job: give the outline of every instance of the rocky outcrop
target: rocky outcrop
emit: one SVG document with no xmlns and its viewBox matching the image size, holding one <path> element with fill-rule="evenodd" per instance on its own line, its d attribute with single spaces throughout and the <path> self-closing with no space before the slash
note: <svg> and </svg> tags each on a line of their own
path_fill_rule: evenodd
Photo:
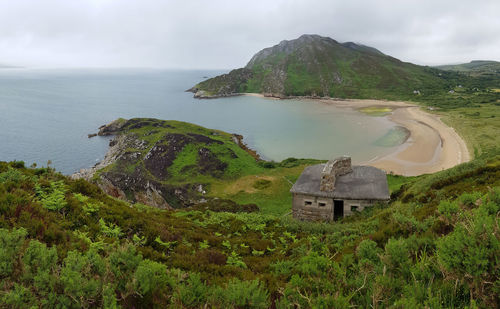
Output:
<svg viewBox="0 0 500 309">
<path fill-rule="evenodd" d="M 253 72 L 251 70 L 244 68 L 233 70 L 228 73 L 207 80 L 202 82 L 187 91 L 193 92 L 195 98 L 214 98 L 234 96 L 239 95 L 247 90 L 243 87 L 247 82 L 253 76 Z"/>
<path fill-rule="evenodd" d="M 210 92 L 203 90 L 200 89 L 196 87 L 194 87 L 186 91 L 195 93 L 193 94 L 194 98 L 201 99 L 213 99 L 227 97 L 241 96 L 243 93 L 236 92 L 232 93 L 221 93 L 213 94 Z"/>
<path fill-rule="evenodd" d="M 121 154 L 127 143 L 126 136 L 118 136 L 111 140 L 110 142 L 108 151 L 105 155 L 103 160 L 99 162 L 92 167 L 88 169 L 83 169 L 69 176 L 73 179 L 79 179 L 81 178 L 91 182 L 96 172 L 105 168 L 111 164 L 115 163 L 121 155 Z M 110 194 L 117 197 L 116 194 Z"/>
<path fill-rule="evenodd" d="M 100 127 L 99 128 L 98 136 L 105 136 L 114 135 L 120 132 L 121 128 L 126 124 L 126 121 L 121 118 Z"/>
<path fill-rule="evenodd" d="M 244 150 L 254 158 L 255 160 L 260 161 L 261 159 L 260 155 L 254 150 L 248 147 L 248 145 L 243 142 L 243 136 L 238 134 L 233 134 L 232 136 L 233 142 L 237 144 L 238 146 Z"/>
<path fill-rule="evenodd" d="M 190 124 L 173 121 L 164 121 L 146 118 L 127 119 L 119 119 L 100 127 L 98 135 L 103 136 L 114 136 L 110 143 L 110 147 L 103 160 L 90 169 L 83 169 L 71 176 L 75 179 L 82 178 L 97 183 L 106 193 L 117 198 L 145 204 L 164 209 L 186 207 L 206 201 L 205 193 L 208 183 L 193 179 L 219 179 L 224 177 L 228 166 L 227 160 L 238 160 L 242 157 L 252 155 L 251 151 L 242 141 L 242 137 L 222 132 L 217 132 Z M 187 157 L 189 159 L 179 159 L 179 156 Z"/>
</svg>

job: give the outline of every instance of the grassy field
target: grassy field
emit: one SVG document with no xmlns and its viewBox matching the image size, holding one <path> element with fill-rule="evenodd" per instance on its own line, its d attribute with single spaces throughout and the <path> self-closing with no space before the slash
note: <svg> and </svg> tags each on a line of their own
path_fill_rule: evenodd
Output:
<svg viewBox="0 0 500 309">
<path fill-rule="evenodd" d="M 446 124 L 452 127 L 463 137 L 467 144 L 470 154 L 475 157 L 494 154 L 499 151 L 500 139 L 500 107 L 494 104 L 482 104 L 472 107 L 464 107 L 446 111 L 445 113 L 440 112 L 436 112 Z"/>
<path fill-rule="evenodd" d="M 223 181 L 213 182 L 210 188 L 209 196 L 230 199 L 241 204 L 255 203 L 259 206 L 263 214 L 282 215 L 291 212 L 291 207 L 292 197 L 289 191 L 296 180 L 307 165 L 301 165 L 291 168 L 279 168 L 269 169 L 261 173 L 242 177 L 232 181 Z"/>
</svg>

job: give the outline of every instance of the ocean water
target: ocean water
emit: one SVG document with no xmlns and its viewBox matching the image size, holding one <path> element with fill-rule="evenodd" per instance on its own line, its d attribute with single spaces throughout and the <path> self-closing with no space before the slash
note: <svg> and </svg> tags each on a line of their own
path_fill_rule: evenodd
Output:
<svg viewBox="0 0 500 309">
<path fill-rule="evenodd" d="M 290 157 L 327 159 L 340 155 L 351 155 L 354 162 L 362 162 L 394 151 L 395 147 L 377 145 L 376 141 L 390 132 L 396 125 L 384 117 L 372 117 L 353 110 L 310 101 L 268 99 L 250 96 L 243 96 L 206 100 L 196 100 L 185 90 L 207 77 L 218 75 L 220 71 L 184 71 L 116 69 L 72 70 L 1 69 L 0 74 L 0 161 L 23 160 L 28 165 L 35 163 L 44 167 L 50 159 L 53 167 L 66 174 L 91 166 L 103 158 L 108 148 L 109 138 L 105 137 L 88 138 L 87 134 L 97 132 L 98 127 L 118 118 L 148 117 L 186 121 L 212 128 L 243 135 L 246 143 L 260 153 L 263 158 L 278 161 Z"/>
</svg>

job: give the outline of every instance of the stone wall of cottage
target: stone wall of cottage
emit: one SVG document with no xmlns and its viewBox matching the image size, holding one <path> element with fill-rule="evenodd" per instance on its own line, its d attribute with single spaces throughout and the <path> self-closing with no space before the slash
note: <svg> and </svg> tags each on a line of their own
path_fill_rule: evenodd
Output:
<svg viewBox="0 0 500 309">
<path fill-rule="evenodd" d="M 292 208 L 292 213 L 293 217 L 300 220 L 313 221 L 332 221 L 334 218 L 334 198 L 324 198 L 303 194 L 293 193 Z M 349 216 L 362 211 L 366 208 L 371 206 L 381 201 L 371 200 L 344 200 L 344 217 Z"/>
<path fill-rule="evenodd" d="M 315 221 L 320 220 L 324 221 L 328 221 L 333 220 L 333 199 L 329 198 L 325 198 L 317 197 L 309 195 L 294 193 L 292 203 L 292 211 L 293 217 L 300 220 Z"/>
<path fill-rule="evenodd" d="M 378 202 L 379 201 L 371 200 L 344 200 L 344 217 L 347 216 L 353 215 L 357 212 L 363 211 L 365 208 L 373 206 L 374 204 Z"/>
</svg>

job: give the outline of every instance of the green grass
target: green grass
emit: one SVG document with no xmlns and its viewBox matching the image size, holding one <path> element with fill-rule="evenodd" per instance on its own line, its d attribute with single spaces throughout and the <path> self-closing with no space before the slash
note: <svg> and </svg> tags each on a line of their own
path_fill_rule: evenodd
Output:
<svg viewBox="0 0 500 309">
<path fill-rule="evenodd" d="M 457 131 L 461 137 L 463 137 L 468 147 L 469 153 L 474 157 L 478 157 L 483 155 L 494 154 L 498 151 L 500 143 L 500 106 L 493 104 L 483 104 L 472 107 L 462 107 L 444 112 L 435 111 L 440 115 L 442 120 Z"/>
<path fill-rule="evenodd" d="M 290 168 L 281 167 L 262 170 L 261 173 L 249 175 L 230 181 L 225 181 L 213 182 L 210 187 L 209 194 L 211 196 L 233 200 L 240 204 L 245 204 L 252 203 L 257 204 L 260 208 L 261 213 L 265 214 L 282 215 L 290 212 L 292 199 L 290 191 L 292 185 L 300 175 L 307 165 L 301 165 Z M 267 186 L 258 186 L 265 181 Z"/>
<path fill-rule="evenodd" d="M 398 175 L 394 175 L 388 174 L 387 177 L 388 184 L 389 188 L 389 192 L 392 193 L 399 190 L 403 184 L 409 184 L 415 181 L 415 180 L 419 178 L 414 176 L 409 177 Z"/>
<path fill-rule="evenodd" d="M 264 308 L 271 306 L 271 298 L 283 304 L 298 304 L 302 307 L 370 307 L 375 294 L 380 307 L 425 305 L 461 308 L 476 302 L 481 307 L 495 307 L 497 294 L 491 285 L 482 285 L 483 281 L 494 282 L 498 263 L 498 216 L 500 196 L 499 106 L 491 103 L 473 103 L 461 106 L 450 101 L 431 104 L 442 119 L 464 137 L 474 156 L 472 161 L 434 174 L 411 177 L 386 175 L 392 200 L 388 205 L 378 205 L 335 223 L 295 221 L 290 215 L 292 195 L 288 191 L 306 166 L 322 162 L 317 160 L 288 159 L 281 162 L 256 161 L 251 155 L 234 143 L 230 134 L 185 123 L 169 121 L 170 128 L 156 128 L 157 121 L 149 120 L 150 124 L 126 133 L 148 141 L 144 154 L 167 132 L 203 134 L 224 144 L 189 144 L 180 152 L 169 170 L 173 176 L 165 183 L 205 182 L 208 198 L 228 199 L 241 204 L 257 204 L 261 211 L 249 214 L 192 210 L 167 211 L 152 209 L 140 204 L 132 205 L 107 196 L 97 187 L 82 180 L 71 180 L 49 169 L 26 169 L 20 162 L 0 163 L 0 227 L 10 230 L 0 230 L 0 236 L 11 241 L 18 228 L 26 229 L 26 238 L 19 250 L 1 262 L 14 263 L 16 272 L 2 274 L 3 285 L 0 289 L 0 302 L 25 301 L 18 307 L 38 305 L 47 288 L 57 297 L 48 298 L 55 304 L 61 301 L 79 287 L 85 290 L 91 278 L 104 284 L 93 297 L 83 296 L 78 299 L 83 304 L 101 306 L 104 302 L 104 286 L 122 307 L 202 307 L 206 304 L 216 307 L 234 307 L 234 290 L 240 290 L 254 302 L 260 298 Z M 53 283 L 43 286 L 31 278 L 25 263 L 29 246 L 36 240 L 58 250 L 48 277 Z M 185 167 L 196 167 L 200 146 L 209 148 L 219 160 L 228 164 L 225 174 L 218 178 L 200 174 Z M 97 265 L 80 271 L 85 280 L 68 290 L 67 280 L 70 251 L 89 255 Z M 166 280 L 146 293 L 138 295 L 148 280 Z M 118 265 L 131 267 L 118 276 L 111 272 Z M 125 171 L 130 172 L 143 164 L 139 162 L 128 165 Z M 55 183 L 58 189 L 57 198 L 47 199 L 46 195 L 54 191 Z M 119 262 L 139 260 L 141 268 Z M 250 282 L 259 282 L 259 293 L 250 288 Z M 230 211 L 232 203 L 222 199 L 223 208 Z M 198 291 L 198 303 L 193 305 L 192 291 Z M 155 273 L 167 274 L 169 280 L 156 277 Z M 229 280 L 240 280 L 234 285 L 228 287 Z M 235 207 L 235 211 L 253 207 Z M 462 95 L 477 96 L 465 91 Z"/>
<path fill-rule="evenodd" d="M 145 149 L 141 150 L 137 149 L 129 149 L 141 153 L 141 158 L 150 151 L 154 144 L 161 140 L 167 134 L 199 134 L 214 140 L 223 142 L 222 144 L 212 143 L 208 144 L 202 143 L 191 143 L 185 146 L 180 153 L 178 153 L 172 165 L 168 168 L 171 175 L 170 182 L 184 182 L 190 179 L 195 180 L 205 179 L 211 176 L 202 176 L 198 179 L 192 179 L 200 175 L 196 173 L 187 173 L 182 169 L 192 166 L 196 166 L 198 158 L 198 150 L 202 147 L 207 148 L 213 152 L 219 160 L 228 164 L 227 168 L 224 175 L 225 178 L 234 178 L 246 174 L 259 172 L 263 169 L 257 163 L 255 159 L 244 150 L 234 143 L 232 135 L 221 131 L 208 129 L 193 124 L 177 121 L 163 121 L 152 119 L 133 119 L 138 121 L 142 121 L 143 125 L 139 128 L 130 128 L 126 126 L 121 130 L 120 134 L 125 134 L 147 142 Z M 140 159 L 132 163 L 133 167 L 142 163 Z M 158 127 L 158 124 L 163 125 L 167 127 Z M 108 170 L 114 168 L 109 166 Z M 231 157 L 232 153 L 236 158 Z"/>
<path fill-rule="evenodd" d="M 385 116 L 389 114 L 393 111 L 392 108 L 388 107 L 383 107 L 374 106 L 370 107 L 366 107 L 359 109 L 359 111 L 365 114 L 372 116 Z"/>
</svg>

